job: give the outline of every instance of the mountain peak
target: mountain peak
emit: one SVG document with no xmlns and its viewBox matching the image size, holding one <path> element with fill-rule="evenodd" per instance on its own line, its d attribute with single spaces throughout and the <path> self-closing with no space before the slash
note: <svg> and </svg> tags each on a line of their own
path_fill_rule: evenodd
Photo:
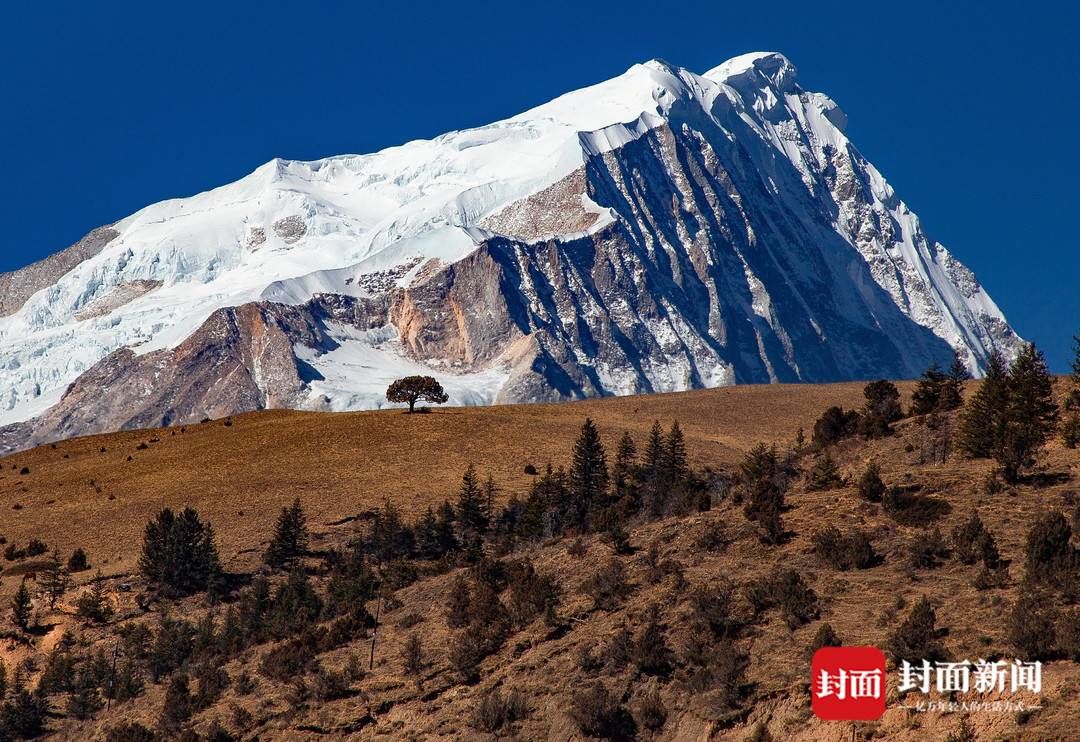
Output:
<svg viewBox="0 0 1080 742">
<path fill-rule="evenodd" d="M 744 54 L 730 59 L 704 73 L 703 77 L 714 81 L 735 84 L 743 80 L 753 80 L 758 83 L 762 77 L 770 85 L 780 91 L 785 92 L 793 88 L 797 80 L 797 69 L 786 56 L 778 52 L 766 52 L 762 51 Z"/>
<path fill-rule="evenodd" d="M 733 58 L 701 75 L 656 58 L 505 120 L 371 153 L 308 162 L 274 159 L 239 181 L 196 196 L 151 205 L 114 225 L 58 261 L 9 274 L 0 324 L 0 420 L 17 446 L 114 425 L 147 425 L 272 406 L 354 409 L 385 405 L 385 387 L 396 375 L 437 373 L 455 403 L 526 402 L 759 382 L 911 377 L 959 352 L 974 372 L 993 350 L 1010 355 L 1020 341 L 974 276 L 924 232 L 916 217 L 843 134 L 844 115 L 825 95 L 799 89 L 793 63 L 777 52 L 756 52 Z M 219 378 L 183 364 L 191 357 L 222 358 L 249 381 L 240 397 L 224 398 Z M 66 412 L 80 398 L 112 399 L 118 387 L 139 391 L 108 418 L 77 420 Z"/>
</svg>

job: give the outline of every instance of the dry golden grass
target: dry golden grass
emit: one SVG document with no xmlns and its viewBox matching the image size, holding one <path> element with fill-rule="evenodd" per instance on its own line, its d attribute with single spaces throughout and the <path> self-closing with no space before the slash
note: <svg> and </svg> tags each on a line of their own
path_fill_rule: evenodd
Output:
<svg viewBox="0 0 1080 742">
<path fill-rule="evenodd" d="M 255 721 L 247 733 L 263 739 L 491 739 L 468 725 L 479 695 L 492 686 L 521 689 L 529 700 L 530 715 L 516 730 L 520 739 L 581 739 L 567 712 L 571 697 L 590 680 L 576 661 L 582 647 L 602 648 L 625 621 L 637 629 L 649 605 L 660 604 L 669 642 L 677 648 L 685 621 L 688 589 L 728 580 L 740 587 L 778 567 L 796 568 L 820 597 L 821 618 L 793 631 L 771 610 L 740 640 L 752 657 L 748 672 L 755 700 L 734 728 L 713 723 L 699 700 L 670 683 L 660 692 L 672 721 L 656 739 L 744 739 L 760 721 L 777 740 L 848 740 L 853 726 L 818 721 L 809 710 L 807 646 L 821 621 L 829 621 L 846 644 L 882 644 L 920 595 L 929 596 L 941 627 L 948 627 L 945 650 L 956 659 L 1014 655 L 1005 637 L 1005 619 L 1023 572 L 1023 541 L 1035 514 L 1052 507 L 1072 514 L 1064 494 L 1077 488 L 1080 454 L 1052 442 L 1039 467 L 1055 477 L 1049 486 L 1024 485 L 991 495 L 982 486 L 993 464 L 950 457 L 946 463 L 927 463 L 927 442 L 935 435 L 922 420 L 904 420 L 889 439 L 843 441 L 832 453 L 849 483 L 824 493 L 793 486 L 783 521 L 793 537 L 781 547 L 764 547 L 739 506 L 726 499 L 710 512 L 637 525 L 630 535 L 638 552 L 622 559 L 636 590 L 620 610 L 594 612 L 580 585 L 612 553 L 608 544 L 589 536 L 584 556 L 569 555 L 570 539 L 538 545 L 527 551 L 541 573 L 555 575 L 565 595 L 559 612 L 568 629 L 555 635 L 539 621 L 513 636 L 499 652 L 484 661 L 479 685 L 461 685 L 453 676 L 446 654 L 457 638 L 443 619 L 452 573 L 420 581 L 396 594 L 402 605 L 384 614 L 374 670 L 355 682 L 349 698 L 295 704 L 288 688 L 259 677 L 255 669 L 264 649 L 252 650 L 225 667 L 233 679 L 245 668 L 258 680 L 255 693 L 241 696 L 233 690 L 196 720 L 203 731 L 215 717 L 230 727 L 234 705 L 249 711 Z M 336 415 L 270 412 L 171 431 L 127 433 L 65 442 L 4 460 L 0 491 L 5 506 L 20 502 L 3 527 L 9 539 L 36 536 L 67 549 L 82 543 L 110 575 L 132 568 L 145 522 L 160 505 L 194 504 L 214 525 L 227 567 L 253 569 L 279 506 L 301 495 L 318 545 L 342 544 L 362 530 L 360 521 L 342 521 L 389 498 L 411 513 L 451 495 L 467 462 L 492 472 L 504 495 L 528 488 L 524 464 L 562 463 L 584 417 L 593 417 L 610 447 L 624 428 L 641 444 L 653 419 L 681 421 L 695 466 L 730 467 L 757 440 L 790 443 L 800 425 L 809 431 L 815 418 L 829 405 L 860 406 L 862 384 L 750 387 L 556 405 L 441 410 L 416 417 L 389 412 Z M 860 500 L 853 484 L 871 458 L 881 465 L 886 483 L 916 486 L 948 502 L 952 510 L 936 524 L 946 536 L 976 508 L 1011 566 L 1009 588 L 979 592 L 972 585 L 978 569 L 949 560 L 938 569 L 910 569 L 906 549 L 923 529 L 898 525 L 878 507 Z M 1057 660 L 1046 666 L 1042 698 L 1043 709 L 1022 723 L 1010 712 L 971 715 L 978 739 L 1075 739 L 1080 725 L 1080 665 Z M 837 572 L 811 552 L 811 535 L 829 525 L 867 528 L 884 563 L 871 569 Z M 959 725 L 959 714 L 910 714 L 896 707 L 894 690 L 882 721 L 856 725 L 858 739 L 942 740 Z M 645 552 L 654 541 L 664 557 L 682 562 L 689 588 L 647 582 Z M 403 677 L 400 648 L 413 631 L 423 638 L 427 662 L 419 683 Z M 145 696 L 122 706 L 118 713 L 152 726 L 162 703 L 163 687 L 150 685 Z M 95 722 L 53 721 L 58 738 L 98 738 L 118 717 L 101 715 Z M 625 670 L 603 675 L 606 684 L 635 703 L 646 683 Z M 700 532 L 711 522 L 721 522 L 732 543 L 722 552 L 706 552 L 696 545 Z M 324 666 L 340 670 L 354 654 L 367 658 L 368 643 L 359 641 L 319 657 Z M 202 598 L 192 598 L 178 609 L 192 620 L 209 608 Z M 139 616 L 132 592 L 112 595 L 125 615 Z M 62 611 L 42 647 L 73 621 Z M 91 642 L 106 640 L 109 629 L 83 630 Z M 9 664 L 26 653 L 10 648 L 2 653 Z M 405 627 L 403 618 L 415 614 L 421 622 Z"/>
<path fill-rule="evenodd" d="M 128 432 L 75 439 L 0 459 L 0 507 L 9 513 L 0 525 L 0 534 L 20 543 L 37 536 L 66 552 L 81 544 L 108 574 L 132 568 L 145 523 L 163 506 L 193 505 L 214 525 L 225 560 L 263 542 L 281 506 L 300 496 L 313 523 L 330 523 L 380 506 L 387 497 L 409 515 L 452 495 L 467 464 L 475 463 L 483 476 L 490 472 L 505 495 L 525 493 L 532 478 L 523 472 L 527 462 L 542 470 L 548 461 L 557 466 L 567 461 L 570 446 L 586 416 L 594 419 L 611 448 L 625 429 L 642 445 L 654 418 L 666 428 L 678 418 L 695 465 L 728 465 L 756 441 L 790 441 L 800 425 L 808 429 L 828 404 L 860 405 L 862 384 L 737 387 L 684 393 L 603 399 L 566 404 L 435 409 L 431 414 L 406 415 L 397 410 L 337 414 L 269 411 L 179 428 Z"/>
</svg>

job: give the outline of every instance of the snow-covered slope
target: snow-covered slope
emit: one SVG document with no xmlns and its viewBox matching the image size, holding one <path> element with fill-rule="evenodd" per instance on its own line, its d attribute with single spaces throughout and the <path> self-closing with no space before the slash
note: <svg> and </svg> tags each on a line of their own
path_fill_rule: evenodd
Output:
<svg viewBox="0 0 1080 742">
<path fill-rule="evenodd" d="M 235 183 L 192 197 L 154 204 L 100 231 L 82 248 L 0 279 L 0 424 L 39 419 L 9 431 L 9 437 L 37 435 L 71 383 L 116 352 L 160 364 L 222 309 L 263 301 L 299 307 L 321 328 L 322 346 L 296 341 L 292 350 L 303 371 L 289 395 L 265 393 L 273 384 L 251 368 L 253 392 L 246 404 L 346 409 L 379 406 L 389 377 L 426 369 L 443 378 L 456 403 L 556 399 L 747 382 L 909 376 L 958 349 L 976 372 L 992 349 L 1011 354 L 1019 341 L 972 273 L 923 232 L 918 219 L 846 138 L 844 113 L 826 96 L 799 88 L 794 67 L 779 53 L 755 53 L 732 59 L 701 75 L 656 60 L 635 66 L 617 78 L 574 92 L 502 122 L 364 155 L 305 162 L 273 160 Z M 386 313 L 359 326 L 320 314 L 320 295 L 339 295 Z M 131 410 L 113 424 L 147 423 L 146 410 Z M 155 389 L 166 420 L 171 391 Z"/>
</svg>

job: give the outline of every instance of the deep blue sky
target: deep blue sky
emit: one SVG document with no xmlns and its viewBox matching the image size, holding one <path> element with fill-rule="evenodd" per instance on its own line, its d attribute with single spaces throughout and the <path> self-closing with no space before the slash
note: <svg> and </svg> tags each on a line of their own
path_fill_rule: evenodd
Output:
<svg viewBox="0 0 1080 742">
<path fill-rule="evenodd" d="M 1076 198 L 1080 92 L 1079 12 L 1038 3 L 1019 10 L 1014 4 L 900 3 L 751 2 L 461 3 L 274 2 L 76 3 L 19 0 L 5 5 L 0 31 L 0 271 L 18 267 L 69 245 L 90 229 L 164 198 L 191 194 L 238 178 L 274 156 L 308 159 L 367 151 L 512 115 L 564 92 L 618 74 L 634 63 L 658 56 L 698 72 L 750 50 L 782 50 L 799 68 L 803 86 L 830 94 L 850 115 L 849 135 L 921 217 L 928 231 L 972 267 L 1018 331 L 1043 347 L 1056 370 L 1065 370 L 1072 334 L 1080 325 L 1080 269 Z"/>
</svg>

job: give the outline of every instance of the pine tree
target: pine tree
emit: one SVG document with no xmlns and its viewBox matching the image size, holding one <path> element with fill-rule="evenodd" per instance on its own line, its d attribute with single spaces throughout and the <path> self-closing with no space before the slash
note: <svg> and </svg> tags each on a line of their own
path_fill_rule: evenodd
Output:
<svg viewBox="0 0 1080 742">
<path fill-rule="evenodd" d="M 999 353 L 995 352 L 989 357 L 985 374 L 979 388 L 968 404 L 963 415 L 959 437 L 960 447 L 971 458 L 988 458 L 993 455 L 1001 439 L 1004 425 L 1004 418 L 1008 392 L 1007 387 L 1007 372 L 1004 359 Z"/>
<path fill-rule="evenodd" d="M 942 391 L 943 387 L 948 380 L 948 376 L 942 372 L 936 360 L 923 374 L 918 381 L 915 390 L 912 395 L 912 407 L 911 411 L 913 415 L 925 415 L 942 409 L 941 405 Z"/>
<path fill-rule="evenodd" d="M 689 470 L 685 439 L 678 422 L 674 421 L 667 436 L 663 460 L 663 469 L 664 473 L 662 479 L 667 487 L 677 487 L 683 483 L 687 476 Z"/>
<path fill-rule="evenodd" d="M 646 477 L 655 476 L 659 474 L 663 457 L 664 443 L 664 436 L 662 428 L 659 421 L 656 419 L 651 427 L 643 457 L 643 465 L 646 471 Z"/>
<path fill-rule="evenodd" d="M 448 500 L 444 500 L 438 511 L 436 529 L 440 555 L 445 555 L 457 550 L 459 546 L 455 533 L 455 522 L 456 516 L 453 508 Z"/>
<path fill-rule="evenodd" d="M 1020 658 L 1030 661 L 1049 659 L 1055 644 L 1055 630 L 1056 608 L 1048 596 L 1035 589 L 1033 585 L 1023 585 L 1006 619 L 1006 635 L 1010 645 L 1014 648 Z"/>
<path fill-rule="evenodd" d="M 433 509 L 429 506 L 419 519 L 414 528 L 417 555 L 422 559 L 433 560 L 440 558 L 442 554 L 439 541 L 438 523 Z"/>
<path fill-rule="evenodd" d="M 470 601 L 470 585 L 463 575 L 459 575 L 451 585 L 447 600 L 446 618 L 449 628 L 461 628 L 467 625 L 469 619 Z"/>
<path fill-rule="evenodd" d="M 71 556 L 68 560 L 67 569 L 69 573 L 74 573 L 87 570 L 90 567 L 86 552 L 80 547 L 74 550 Z"/>
<path fill-rule="evenodd" d="M 77 675 L 72 694 L 68 698 L 67 708 L 68 714 L 79 720 L 87 720 L 104 705 L 94 677 L 88 671 L 84 670 Z"/>
<path fill-rule="evenodd" d="M 402 661 L 405 674 L 410 675 L 418 675 L 422 670 L 424 666 L 424 657 L 422 641 L 418 633 L 413 633 L 408 638 L 402 649 L 401 654 Z"/>
<path fill-rule="evenodd" d="M 483 536 L 487 531 L 490 523 L 485 501 L 474 466 L 469 464 L 462 478 L 455 515 L 461 547 L 469 556 L 470 560 L 477 558 L 482 550 Z"/>
<path fill-rule="evenodd" d="M 272 611 L 270 617 L 270 630 L 277 638 L 284 638 L 300 632 L 315 622 L 321 610 L 322 602 L 316 593 L 306 573 L 298 568 L 289 573 L 285 582 L 278 586 L 274 594 Z"/>
<path fill-rule="evenodd" d="M 306 517 L 298 497 L 290 507 L 282 507 L 277 521 L 273 538 L 264 555 L 264 562 L 276 570 L 292 565 L 307 552 L 309 536 L 306 526 Z"/>
<path fill-rule="evenodd" d="M 1080 411 L 1073 409 L 1067 413 L 1066 417 L 1062 420 L 1061 431 L 1062 441 L 1067 448 L 1074 449 L 1080 444 Z"/>
<path fill-rule="evenodd" d="M 33 739 L 39 737 L 43 734 L 46 717 L 49 712 L 49 705 L 47 697 L 39 693 L 32 693 L 24 687 L 18 687 L 13 693 L 11 698 L 3 705 L 0 722 L 3 730 L 17 738 L 26 739 Z"/>
<path fill-rule="evenodd" d="M 642 465 L 643 479 L 645 486 L 645 500 L 644 505 L 649 515 L 655 517 L 662 515 L 665 509 L 667 493 L 663 486 L 664 435 L 659 422 L 655 420 L 650 430 L 643 457 Z"/>
<path fill-rule="evenodd" d="M 369 537 L 370 553 L 381 562 L 389 562 L 395 559 L 412 557 L 415 545 L 415 540 L 413 532 L 404 522 L 398 510 L 389 499 L 385 499 L 383 508 L 376 515 L 372 522 Z"/>
<path fill-rule="evenodd" d="M 865 399 L 860 426 L 860 431 L 866 437 L 884 437 L 892 432 L 891 424 L 902 417 L 899 391 L 894 384 L 886 380 L 880 380 L 869 383 L 865 386 L 863 391 Z"/>
<path fill-rule="evenodd" d="M 31 594 L 27 586 L 26 578 L 24 576 L 12 601 L 12 609 L 14 621 L 17 626 L 24 631 L 28 629 L 32 611 L 32 603 Z"/>
<path fill-rule="evenodd" d="M 71 580 L 61 561 L 59 552 L 54 550 L 50 558 L 47 566 L 39 581 L 43 593 L 48 600 L 50 609 L 55 608 L 57 602 L 64 596 L 71 584 Z"/>
<path fill-rule="evenodd" d="M 570 489 L 573 500 L 572 504 L 574 525 L 579 528 L 584 527 L 587 519 L 593 510 L 604 505 L 609 479 L 606 455 L 599 433 L 591 419 L 587 418 L 574 446 L 570 471 Z"/>
<path fill-rule="evenodd" d="M 76 602 L 77 610 L 79 616 L 93 623 L 104 623 L 112 617 L 114 611 L 113 607 L 108 601 L 105 593 L 103 577 L 99 571 L 92 582 L 91 589 L 80 596 Z"/>
<path fill-rule="evenodd" d="M 903 659 L 913 663 L 925 660 L 932 661 L 943 658 L 943 652 L 938 637 L 935 612 L 926 596 L 922 596 L 905 619 L 888 640 L 887 646 L 895 661 L 899 664 Z"/>
<path fill-rule="evenodd" d="M 956 352 L 947 372 L 947 377 L 942 387 L 942 393 L 939 402 L 939 409 L 944 411 L 960 408 L 963 404 L 963 384 L 972 377 L 959 352 Z"/>
<path fill-rule="evenodd" d="M 808 489 L 813 490 L 826 490 L 834 488 L 844 484 L 839 469 L 827 449 L 825 453 L 815 465 L 810 474 Z"/>
<path fill-rule="evenodd" d="M 1058 406 L 1053 400 L 1052 379 L 1042 354 L 1032 342 L 1023 347 L 1010 368 L 1006 383 L 1007 391 L 1003 434 L 995 453 L 995 458 L 1002 467 L 1004 479 L 1012 484 L 1017 481 L 1021 469 L 1032 465 L 1038 452 L 1055 429 L 1058 413 Z"/>
<path fill-rule="evenodd" d="M 744 513 L 748 519 L 757 522 L 763 530 L 763 539 L 765 543 L 776 544 L 783 540 L 784 532 L 781 514 L 784 507 L 784 497 L 787 484 L 781 468 L 775 447 L 759 443 L 746 455 L 740 465 L 739 497 L 745 501 Z"/>
<path fill-rule="evenodd" d="M 612 472 L 612 477 L 615 497 L 621 500 L 625 498 L 634 499 L 634 472 L 636 460 L 636 448 L 635 443 L 628 431 L 624 431 L 618 445 Z"/>
<path fill-rule="evenodd" d="M 1072 532 L 1069 523 L 1060 512 L 1054 510 L 1039 514 L 1035 519 L 1026 537 L 1025 546 L 1025 564 L 1029 580 L 1037 582 L 1062 583 L 1078 566 L 1078 554 L 1071 544 Z"/>
<path fill-rule="evenodd" d="M 194 699 L 191 694 L 187 675 L 181 672 L 173 675 L 166 689 L 160 722 L 161 726 L 167 733 L 176 734 L 187 720 L 191 717 L 195 710 Z"/>
<path fill-rule="evenodd" d="M 163 509 L 156 518 L 148 523 L 145 531 L 143 549 L 139 564 L 142 572 L 147 579 L 168 593 L 179 596 L 188 595 L 211 588 L 220 575 L 221 569 L 211 525 L 202 523 L 196 511 L 189 507 L 176 516 L 170 508 Z"/>
<path fill-rule="evenodd" d="M 979 516 L 977 511 L 972 511 L 971 516 L 963 523 L 955 527 L 952 533 L 952 544 L 954 553 L 961 563 L 970 565 L 976 563 L 980 558 L 983 546 L 989 534 Z"/>
<path fill-rule="evenodd" d="M 1074 357 L 1071 363 L 1070 388 L 1064 404 L 1064 409 L 1068 412 L 1062 423 L 1061 435 L 1064 443 L 1068 448 L 1076 448 L 1080 443 L 1080 332 L 1074 338 Z"/>
<path fill-rule="evenodd" d="M 870 502 L 881 502 L 886 490 L 886 487 L 880 475 L 880 468 L 875 461 L 871 461 L 860 478 L 858 485 L 859 496 Z"/>
</svg>

